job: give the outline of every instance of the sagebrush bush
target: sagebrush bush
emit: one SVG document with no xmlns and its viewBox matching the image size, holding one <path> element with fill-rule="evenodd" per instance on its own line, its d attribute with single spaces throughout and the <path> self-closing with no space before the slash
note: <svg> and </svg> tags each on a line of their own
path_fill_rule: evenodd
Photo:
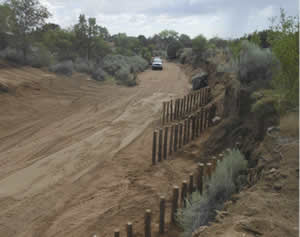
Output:
<svg viewBox="0 0 300 237">
<path fill-rule="evenodd" d="M 179 59 L 181 64 L 185 64 L 186 62 L 190 62 L 193 52 L 192 48 L 184 48 L 182 51 L 182 52 L 179 57 Z"/>
<path fill-rule="evenodd" d="M 119 84 L 130 86 L 132 86 L 136 85 L 136 78 L 135 74 L 139 72 L 144 71 L 148 66 L 148 62 L 143 58 L 139 56 L 133 56 L 113 55 L 109 55 L 104 58 L 102 68 L 111 75 L 115 77 Z"/>
<path fill-rule="evenodd" d="M 37 44 L 32 48 L 27 57 L 27 63 L 33 67 L 37 67 L 38 68 L 42 67 L 46 67 L 50 65 L 54 62 L 54 58 L 44 45 L 40 44 Z"/>
<path fill-rule="evenodd" d="M 232 150 L 225 154 L 223 161 L 219 163 L 211 179 L 206 184 L 207 189 L 203 190 L 203 195 L 200 195 L 199 192 L 194 192 L 191 197 L 187 201 L 187 207 L 178 210 L 177 217 L 178 222 L 183 229 L 184 230 L 183 235 L 185 237 L 191 237 L 193 232 L 197 230 L 201 226 L 206 225 L 215 218 L 216 214 L 216 210 L 219 210 L 223 208 L 223 204 L 226 200 L 230 199 L 231 195 L 236 192 L 239 188 L 240 182 L 239 176 L 240 172 L 247 168 L 247 162 L 242 154 L 237 150 Z"/>
<path fill-rule="evenodd" d="M 74 64 L 74 68 L 77 72 L 86 73 L 90 73 L 94 70 L 95 64 L 94 62 L 89 61 L 82 58 L 76 58 Z"/>
<path fill-rule="evenodd" d="M 96 68 L 98 67 L 95 67 L 91 74 L 92 74 L 92 78 L 99 81 L 103 81 L 107 79 L 108 78 L 108 74 L 100 67 Z"/>
<path fill-rule="evenodd" d="M 72 75 L 72 74 L 74 70 L 73 66 L 73 62 L 70 60 L 66 61 L 65 61 L 55 64 L 56 65 L 51 65 L 49 68 L 50 71 L 53 72 L 61 74 L 68 75 L 68 76 Z"/>
<path fill-rule="evenodd" d="M 0 51 L 0 58 L 7 60 L 14 63 L 19 64 L 23 63 L 23 56 L 21 52 L 13 48 L 8 47 L 4 49 L 5 50 Z"/>
<path fill-rule="evenodd" d="M 276 58 L 269 48 L 265 48 L 267 49 L 262 49 L 257 45 L 248 41 L 242 41 L 241 46 L 241 50 L 239 54 L 238 68 L 239 72 L 239 79 L 243 82 L 247 83 L 261 80 L 270 81 L 274 72 L 274 68 L 278 68 L 279 64 L 278 60 Z"/>
</svg>

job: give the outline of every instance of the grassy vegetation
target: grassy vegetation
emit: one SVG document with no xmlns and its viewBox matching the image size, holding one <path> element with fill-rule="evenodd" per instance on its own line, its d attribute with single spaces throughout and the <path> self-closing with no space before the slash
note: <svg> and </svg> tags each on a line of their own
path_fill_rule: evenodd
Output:
<svg viewBox="0 0 300 237">
<path fill-rule="evenodd" d="M 185 208 L 179 209 L 177 216 L 178 221 L 183 230 L 183 236 L 188 237 L 192 236 L 192 233 L 201 226 L 206 225 L 216 217 L 216 210 L 222 209 L 225 201 L 230 199 L 231 195 L 240 189 L 246 181 L 246 179 L 241 172 L 247 169 L 247 162 L 242 154 L 237 150 L 232 150 L 226 154 L 222 162 L 219 163 L 211 179 L 206 185 L 207 187 L 201 196 L 198 192 L 194 192 L 191 197 L 187 201 L 187 207 Z"/>
</svg>

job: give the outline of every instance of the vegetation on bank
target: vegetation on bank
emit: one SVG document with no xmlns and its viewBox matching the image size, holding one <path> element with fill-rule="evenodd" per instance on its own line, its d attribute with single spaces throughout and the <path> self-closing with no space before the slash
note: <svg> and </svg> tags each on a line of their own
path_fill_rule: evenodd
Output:
<svg viewBox="0 0 300 237">
<path fill-rule="evenodd" d="M 206 180 L 204 190 L 202 195 L 197 191 L 192 193 L 191 197 L 187 199 L 187 207 L 178 210 L 177 218 L 179 223 L 183 230 L 183 237 L 189 237 L 193 235 L 191 234 L 201 226 L 206 225 L 216 217 L 217 211 L 223 209 L 224 202 L 230 199 L 233 194 L 239 191 L 239 190 L 247 181 L 246 177 L 243 173 L 247 167 L 247 162 L 239 150 L 231 150 L 230 152 L 226 153 L 223 160 L 219 162 L 210 180 Z"/>
</svg>

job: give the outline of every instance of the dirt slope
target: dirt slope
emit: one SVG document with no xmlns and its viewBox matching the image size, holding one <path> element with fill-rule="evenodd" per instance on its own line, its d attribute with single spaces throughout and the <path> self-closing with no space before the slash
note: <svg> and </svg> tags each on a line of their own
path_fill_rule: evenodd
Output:
<svg viewBox="0 0 300 237">
<path fill-rule="evenodd" d="M 171 189 L 171 185 L 186 178 L 190 169 L 194 164 L 191 160 L 173 159 L 154 168 L 150 166 L 153 126 L 158 123 L 161 101 L 186 94 L 190 87 L 186 77 L 179 67 L 171 63 L 166 63 L 164 71 L 147 71 L 139 75 L 140 85 L 133 88 L 125 88 L 108 83 L 104 84 L 90 80 L 87 76 L 79 74 L 74 75 L 70 78 L 58 76 L 32 68 L 12 68 L 1 64 L 0 71 L 0 83 L 9 89 L 9 93 L 0 93 L 1 114 L 0 121 L 0 236 L 56 236 L 90 236 L 94 233 L 104 236 L 111 236 L 114 228 L 124 226 L 128 220 L 133 221 L 136 228 L 140 228 L 143 220 L 141 215 L 145 209 L 156 205 L 160 194 L 167 194 Z"/>
<path fill-rule="evenodd" d="M 259 163 L 256 169 L 253 186 L 247 188 L 243 191 L 233 197 L 232 201 L 226 203 L 225 212 L 221 212 L 215 223 L 208 227 L 200 229 L 193 237 L 213 237 L 217 236 L 228 237 L 253 237 L 257 236 L 276 237 L 295 237 L 299 236 L 299 142 L 298 138 L 287 137 L 285 133 L 281 133 L 276 137 L 267 136 L 261 144 L 256 153 L 259 158 Z"/>
</svg>

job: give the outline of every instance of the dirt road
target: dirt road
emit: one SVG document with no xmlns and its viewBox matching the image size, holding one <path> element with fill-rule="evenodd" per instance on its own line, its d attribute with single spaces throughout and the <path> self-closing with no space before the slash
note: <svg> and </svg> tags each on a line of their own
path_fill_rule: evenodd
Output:
<svg viewBox="0 0 300 237">
<path fill-rule="evenodd" d="M 179 183 L 187 177 L 193 162 L 180 159 L 170 160 L 154 168 L 150 165 L 151 161 L 152 129 L 158 122 L 162 101 L 185 94 L 190 88 L 186 77 L 179 67 L 167 62 L 163 71 L 155 71 L 147 70 L 139 75 L 140 85 L 133 88 L 126 88 L 107 83 L 101 83 L 90 80 L 84 75 L 75 75 L 71 78 L 59 77 L 36 69 L 0 67 L 0 81 L 12 88 L 9 93 L 0 93 L 1 111 L 0 126 L 0 236 L 35 236 L 65 236 L 92 236 L 93 232 L 101 236 L 111 236 L 114 228 L 121 228 L 122 232 L 126 223 L 131 220 L 137 229 L 141 228 L 143 220 L 143 213 L 146 208 L 158 208 L 159 195 L 164 194 L 168 196 L 174 183 Z"/>
</svg>

